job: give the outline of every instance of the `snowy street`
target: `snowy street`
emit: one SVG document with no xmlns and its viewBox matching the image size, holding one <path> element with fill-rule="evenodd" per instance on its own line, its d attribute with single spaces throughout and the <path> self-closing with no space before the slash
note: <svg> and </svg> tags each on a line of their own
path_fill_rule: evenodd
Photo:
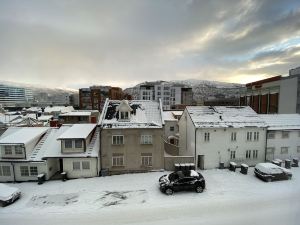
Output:
<svg viewBox="0 0 300 225">
<path fill-rule="evenodd" d="M 293 176 L 292 180 L 266 183 L 256 178 L 253 174 L 253 168 L 250 168 L 248 175 L 242 175 L 238 169 L 236 173 L 225 170 L 211 170 L 201 171 L 206 180 L 207 188 L 203 193 L 199 194 L 192 192 L 182 192 L 176 193 L 172 196 L 166 196 L 159 191 L 158 184 L 158 178 L 168 172 L 157 172 L 142 174 L 131 174 L 115 176 L 72 180 L 66 182 L 58 181 L 52 181 L 39 185 L 31 183 L 8 184 L 22 189 L 22 197 L 12 205 L 5 208 L 0 208 L 0 220 L 2 225 L 17 224 L 96 224 L 217 224 L 241 224 L 246 225 L 261 224 L 300 225 L 300 168 L 292 168 Z"/>
</svg>

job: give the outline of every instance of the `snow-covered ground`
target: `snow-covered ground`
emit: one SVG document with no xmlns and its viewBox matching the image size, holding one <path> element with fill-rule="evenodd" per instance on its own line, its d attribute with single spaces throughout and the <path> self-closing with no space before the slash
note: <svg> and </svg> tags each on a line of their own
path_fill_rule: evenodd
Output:
<svg viewBox="0 0 300 225">
<path fill-rule="evenodd" d="M 35 183 L 29 183 L 9 184 L 18 188 L 22 191 L 22 197 L 15 203 L 5 208 L 0 208 L 0 225 L 48 224 L 63 225 L 110 224 L 168 224 L 172 225 L 185 224 L 227 224 L 233 225 L 237 224 L 248 225 L 260 224 L 285 225 L 300 225 L 300 168 L 292 168 L 293 176 L 292 180 L 266 183 L 253 176 L 253 168 L 249 168 L 249 175 L 244 175 L 239 172 L 231 172 L 227 170 L 211 170 L 201 171 L 206 180 L 207 188 L 203 193 L 185 192 L 176 193 L 172 196 L 166 196 L 159 191 L 158 184 L 158 178 L 167 172 L 157 172 L 142 174 L 132 174 L 84 179 L 70 180 L 66 182 L 58 181 L 49 181 L 40 186 Z"/>
</svg>

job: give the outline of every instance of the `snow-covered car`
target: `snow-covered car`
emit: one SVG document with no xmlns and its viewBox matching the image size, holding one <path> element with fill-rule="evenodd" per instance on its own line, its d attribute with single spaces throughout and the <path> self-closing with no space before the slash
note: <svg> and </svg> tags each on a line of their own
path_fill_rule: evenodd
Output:
<svg viewBox="0 0 300 225">
<path fill-rule="evenodd" d="M 277 180 L 285 180 L 290 179 L 292 178 L 292 174 L 290 170 L 283 168 L 272 163 L 260 163 L 256 165 L 255 168 L 254 172 L 256 176 L 257 177 L 267 182 L 269 182 Z"/>
<path fill-rule="evenodd" d="M 201 174 L 193 170 L 188 170 L 184 171 L 180 171 L 174 172 L 168 175 L 165 175 L 159 178 L 159 180 L 160 190 L 164 193 L 168 195 L 172 195 L 174 193 L 173 192 L 189 190 L 193 190 L 197 192 L 198 193 L 202 193 L 205 188 L 205 180 Z"/>
<path fill-rule="evenodd" d="M 7 186 L 9 185 L 4 184 L 0 184 L 0 205 L 4 207 L 5 206 L 14 202 L 15 201 L 20 198 L 21 194 L 20 190 L 18 188 Z"/>
</svg>

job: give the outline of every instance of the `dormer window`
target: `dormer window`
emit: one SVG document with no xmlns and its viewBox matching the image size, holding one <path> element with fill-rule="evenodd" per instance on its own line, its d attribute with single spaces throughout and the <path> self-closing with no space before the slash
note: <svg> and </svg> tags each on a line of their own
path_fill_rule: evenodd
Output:
<svg viewBox="0 0 300 225">
<path fill-rule="evenodd" d="M 66 139 L 64 142 L 66 150 L 68 148 L 72 148 L 72 140 L 70 140 Z"/>
<path fill-rule="evenodd" d="M 120 119 L 124 120 L 128 120 L 129 118 L 129 112 L 120 112 Z"/>
<path fill-rule="evenodd" d="M 130 120 L 131 111 L 133 111 L 133 110 L 130 106 L 127 100 L 122 100 L 120 104 L 116 109 L 118 111 L 119 119 L 120 120 Z"/>
</svg>

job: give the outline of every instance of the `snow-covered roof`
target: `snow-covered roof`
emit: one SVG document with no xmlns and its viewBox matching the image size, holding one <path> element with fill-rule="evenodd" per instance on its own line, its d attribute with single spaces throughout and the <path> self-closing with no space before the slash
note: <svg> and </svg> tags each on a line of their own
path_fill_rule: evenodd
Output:
<svg viewBox="0 0 300 225">
<path fill-rule="evenodd" d="M 251 107 L 247 106 L 187 106 L 186 108 L 196 128 L 220 128 L 232 127 L 236 128 L 245 127 L 266 127 L 266 124 L 264 122 Z"/>
<path fill-rule="evenodd" d="M 43 115 L 37 118 L 39 119 L 37 120 L 42 121 L 47 121 L 51 119 L 52 118 L 54 117 L 51 115 Z"/>
<path fill-rule="evenodd" d="M 93 113 L 90 111 L 74 111 L 65 113 L 59 115 L 60 117 L 67 116 L 89 116 Z"/>
<path fill-rule="evenodd" d="M 181 116 L 183 112 L 183 110 L 178 110 L 176 111 L 172 111 L 172 114 L 175 116 Z"/>
<path fill-rule="evenodd" d="M 49 113 L 58 112 L 64 113 L 74 111 L 74 110 L 73 106 L 52 106 L 54 107 L 47 106 L 44 110 L 45 113 Z"/>
<path fill-rule="evenodd" d="M 130 116 L 130 120 L 126 121 L 127 120 L 117 120 L 118 116 L 117 107 L 120 105 L 121 101 L 117 100 L 108 100 L 108 102 L 105 106 L 103 110 L 103 116 L 99 123 L 102 127 L 107 128 L 162 128 L 162 118 L 161 111 L 159 103 L 154 101 L 140 100 L 134 100 L 128 101 L 129 106 L 133 109 Z"/>
<path fill-rule="evenodd" d="M 91 141 L 88 145 L 85 152 L 81 153 L 69 153 L 65 154 L 61 152 L 61 142 L 58 137 L 59 137 L 64 133 L 73 128 L 67 125 L 64 125 L 59 128 L 51 128 L 51 131 L 45 141 L 43 145 L 39 148 L 34 149 L 33 153 L 30 159 L 33 160 L 37 160 L 49 158 L 71 158 L 78 157 L 78 158 L 82 157 L 86 158 L 87 157 L 98 157 L 99 153 L 100 145 L 99 137 L 100 135 L 99 129 L 96 128 L 96 131 L 93 136 Z M 34 157 L 34 153 L 36 154 Z"/>
<path fill-rule="evenodd" d="M 95 129 L 96 125 L 97 124 L 74 124 L 71 128 L 66 131 L 59 136 L 58 139 L 86 139 L 93 130 Z"/>
<path fill-rule="evenodd" d="M 268 114 L 264 115 L 259 115 L 261 119 L 262 118 L 264 120 L 268 127 L 268 130 L 296 130 L 300 129 L 300 114 Z"/>
<path fill-rule="evenodd" d="M 25 145 L 34 139 L 38 137 L 43 135 L 49 129 L 46 127 L 10 127 L 4 132 L 0 138 L 0 144 L 23 144 Z"/>
<path fill-rule="evenodd" d="M 173 113 L 171 112 L 173 111 L 163 111 L 163 120 L 166 121 L 177 121 L 177 119 L 175 118 Z"/>
</svg>

